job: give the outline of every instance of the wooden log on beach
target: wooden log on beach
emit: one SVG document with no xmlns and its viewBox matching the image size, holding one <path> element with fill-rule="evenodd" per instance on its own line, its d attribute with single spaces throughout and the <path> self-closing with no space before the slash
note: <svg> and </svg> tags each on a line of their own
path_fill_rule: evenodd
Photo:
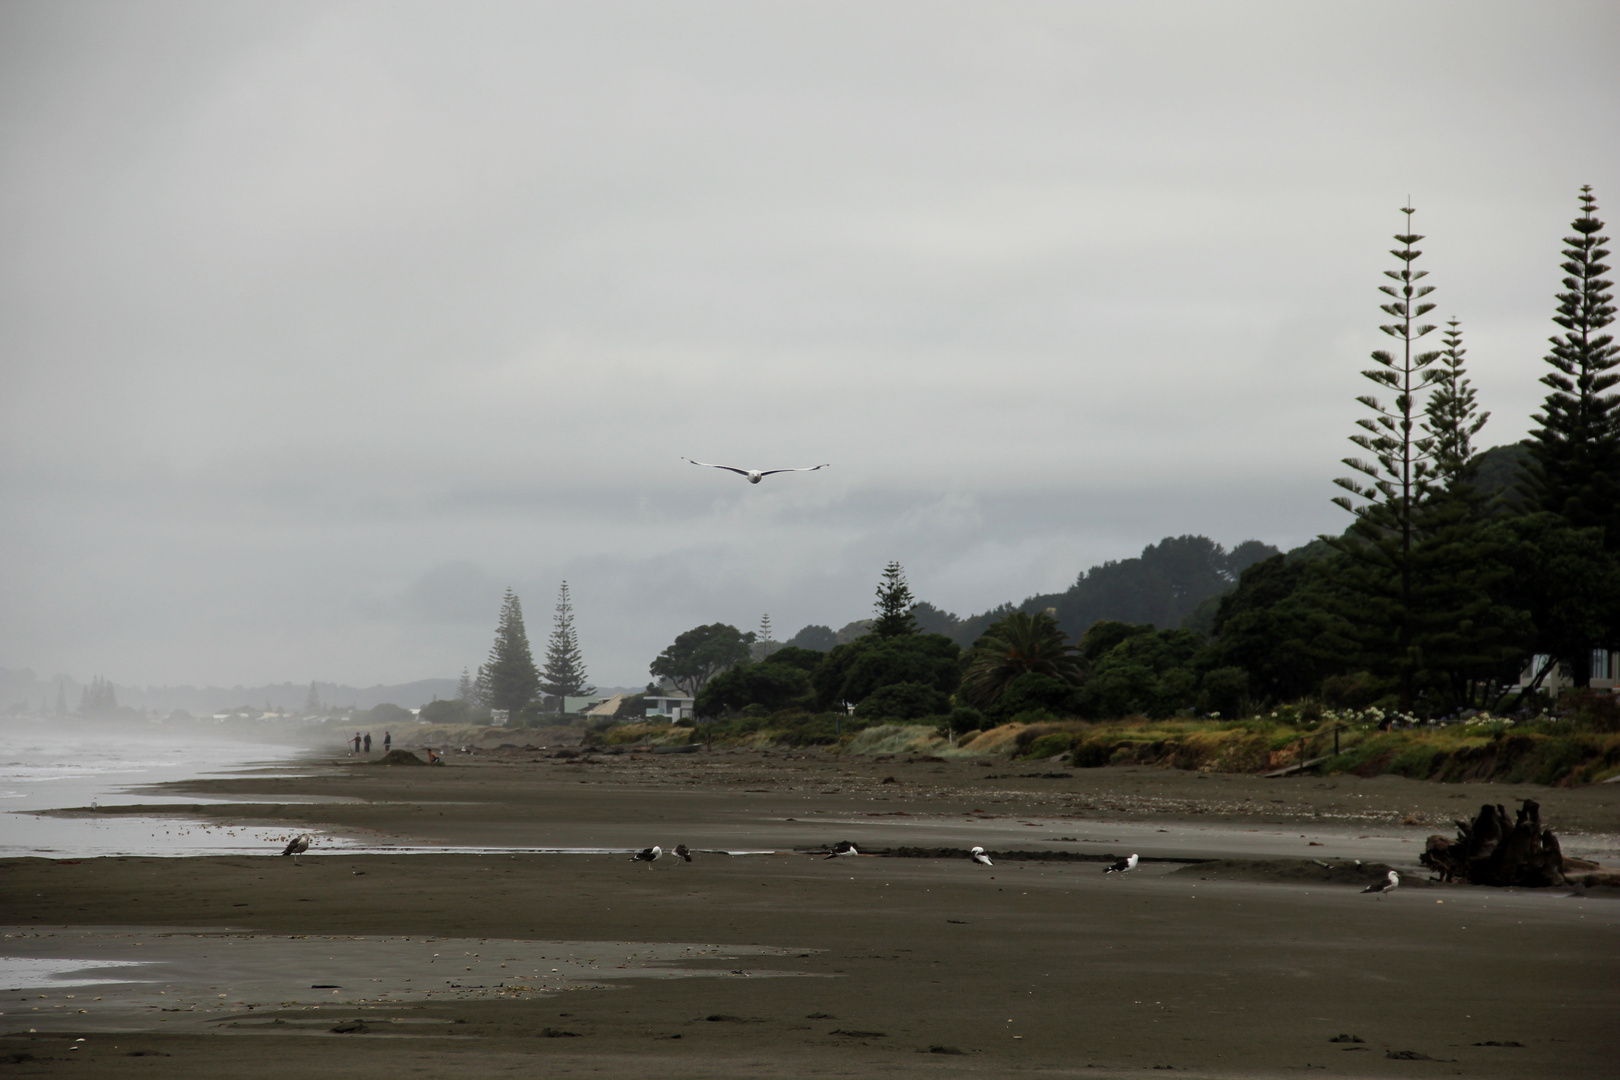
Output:
<svg viewBox="0 0 1620 1080">
<path fill-rule="evenodd" d="M 1484 804 L 1473 821 L 1457 821 L 1458 834 L 1455 840 L 1437 835 L 1429 837 L 1420 861 L 1447 881 L 1460 881 L 1477 885 L 1540 887 L 1565 885 L 1564 862 L 1559 842 L 1550 828 L 1542 828 L 1537 801 L 1525 799 L 1511 825 L 1502 804 Z"/>
</svg>

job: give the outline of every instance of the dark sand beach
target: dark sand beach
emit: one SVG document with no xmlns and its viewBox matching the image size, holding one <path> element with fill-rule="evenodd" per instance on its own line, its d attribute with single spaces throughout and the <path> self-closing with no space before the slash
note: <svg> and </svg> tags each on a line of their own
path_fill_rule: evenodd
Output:
<svg viewBox="0 0 1620 1080">
<path fill-rule="evenodd" d="M 455 757 L 439 770 L 337 762 L 304 775 L 201 781 L 165 790 L 248 802 L 162 807 L 164 814 L 322 829 L 366 843 L 367 852 L 166 859 L 8 860 L 0 869 L 5 956 L 147 963 L 135 981 L 0 993 L 0 1060 L 8 1075 L 157 1077 L 605 1075 L 668 1077 L 791 1075 L 1133 1075 L 1158 1068 L 1198 1076 L 1562 1077 L 1611 1074 L 1620 1040 L 1620 908 L 1605 889 L 1496 890 L 1428 885 L 1414 867 L 1424 838 L 1489 803 L 1535 796 L 1571 854 L 1613 863 L 1620 799 L 1613 786 L 1563 790 L 1345 777 L 1274 780 L 1147 769 L 1068 770 L 1005 761 L 847 760 L 811 753 L 626 754 L 568 761 L 530 750 Z M 393 854 L 383 847 L 633 848 L 684 843 L 694 848 L 773 851 L 636 864 L 623 854 Z M 957 857 L 815 857 L 804 850 L 845 838 L 869 850 L 985 847 L 1001 855 L 990 869 Z M 1406 874 L 1403 887 L 1384 899 L 1359 892 L 1389 864 Z M 1103 875 L 1103 860 L 1136 851 L 1145 861 L 1132 875 Z"/>
</svg>

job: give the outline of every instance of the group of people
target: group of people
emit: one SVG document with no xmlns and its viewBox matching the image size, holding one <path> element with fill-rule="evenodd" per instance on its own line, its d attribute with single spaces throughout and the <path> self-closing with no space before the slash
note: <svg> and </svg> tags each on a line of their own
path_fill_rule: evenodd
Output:
<svg viewBox="0 0 1620 1080">
<path fill-rule="evenodd" d="M 363 734 L 356 732 L 351 741 L 353 745 L 353 753 L 358 754 L 363 752 L 369 754 L 372 748 L 372 735 L 368 732 Z M 390 752 L 391 747 L 391 733 L 385 730 L 382 742 L 384 753 Z"/>
</svg>

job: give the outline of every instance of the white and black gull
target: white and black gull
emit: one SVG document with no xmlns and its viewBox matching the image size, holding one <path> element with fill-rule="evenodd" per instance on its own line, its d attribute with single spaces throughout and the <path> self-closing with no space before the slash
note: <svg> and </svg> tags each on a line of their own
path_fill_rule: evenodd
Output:
<svg viewBox="0 0 1620 1080">
<path fill-rule="evenodd" d="M 847 840 L 839 842 L 832 847 L 826 857 L 830 859 L 842 856 L 854 856 L 859 855 L 859 851 L 854 843 Z"/>
<path fill-rule="evenodd" d="M 632 861 L 643 862 L 650 864 L 655 861 L 662 855 L 662 850 L 660 846 L 655 845 L 638 851 L 632 855 Z"/>
<path fill-rule="evenodd" d="M 1399 887 L 1400 881 L 1399 874 L 1394 870 L 1390 870 L 1384 879 L 1373 883 L 1363 889 L 1362 893 L 1368 893 L 1379 894 L 1381 899 L 1384 893 L 1392 892 Z"/>
<path fill-rule="evenodd" d="M 1127 857 L 1119 859 L 1104 869 L 1104 874 L 1119 873 L 1124 873 L 1132 871 L 1137 867 L 1139 860 L 1138 854 L 1134 853 Z"/>
<path fill-rule="evenodd" d="M 993 862 L 986 853 L 982 846 L 975 846 L 970 849 L 970 857 L 975 863 L 989 867 L 993 866 Z"/>
<path fill-rule="evenodd" d="M 731 471 L 743 476 L 752 484 L 758 484 L 765 476 L 794 471 L 816 471 L 830 466 L 830 462 L 811 467 L 764 470 L 745 469 L 722 465 L 698 462 L 692 459 L 682 458 L 691 464 Z"/>
</svg>

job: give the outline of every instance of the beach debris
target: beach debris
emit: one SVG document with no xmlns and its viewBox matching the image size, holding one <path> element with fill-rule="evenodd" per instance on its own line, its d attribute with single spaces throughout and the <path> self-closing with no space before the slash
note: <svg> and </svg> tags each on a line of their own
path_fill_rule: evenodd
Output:
<svg viewBox="0 0 1620 1080">
<path fill-rule="evenodd" d="M 355 1019 L 338 1024 L 330 1029 L 332 1033 L 366 1033 L 370 1031 L 363 1019 Z"/>
<path fill-rule="evenodd" d="M 972 861 L 978 864 L 986 866 L 993 866 L 993 863 L 986 853 L 982 846 L 974 846 L 970 851 L 970 856 Z"/>
<path fill-rule="evenodd" d="M 1543 887 L 1566 885 L 1564 860 L 1558 840 L 1550 828 L 1541 827 L 1538 802 L 1526 798 L 1516 814 L 1516 820 L 1509 826 L 1507 813 L 1501 804 L 1484 804 L 1472 821 L 1456 821 L 1458 832 L 1455 840 L 1438 835 L 1429 836 L 1420 862 L 1438 874 L 1443 882 L 1460 881 L 1477 885 Z"/>
<path fill-rule="evenodd" d="M 1399 873 L 1392 869 L 1388 871 L 1385 878 L 1370 884 L 1360 891 L 1364 894 L 1371 893 L 1380 895 L 1380 900 L 1384 893 L 1392 892 L 1400 886 L 1400 878 Z"/>
<path fill-rule="evenodd" d="M 1139 861 L 1139 854 L 1133 853 L 1127 857 L 1119 859 L 1104 869 L 1103 874 L 1120 873 L 1127 873 L 1137 868 Z"/>
<path fill-rule="evenodd" d="M 658 859 L 662 854 L 662 850 L 659 846 L 655 845 L 636 852 L 632 857 L 632 861 L 643 862 L 650 864 Z"/>
<path fill-rule="evenodd" d="M 1364 1039 L 1355 1035 L 1342 1033 L 1329 1039 L 1329 1043 L 1364 1043 Z"/>
<path fill-rule="evenodd" d="M 729 466 L 698 462 L 693 459 L 681 459 L 698 466 L 715 468 L 733 472 L 743 476 L 752 484 L 758 484 L 765 476 L 794 471 L 816 471 L 830 466 L 830 464 L 823 464 L 811 467 L 784 469 L 762 470 L 741 469 Z"/>
</svg>

